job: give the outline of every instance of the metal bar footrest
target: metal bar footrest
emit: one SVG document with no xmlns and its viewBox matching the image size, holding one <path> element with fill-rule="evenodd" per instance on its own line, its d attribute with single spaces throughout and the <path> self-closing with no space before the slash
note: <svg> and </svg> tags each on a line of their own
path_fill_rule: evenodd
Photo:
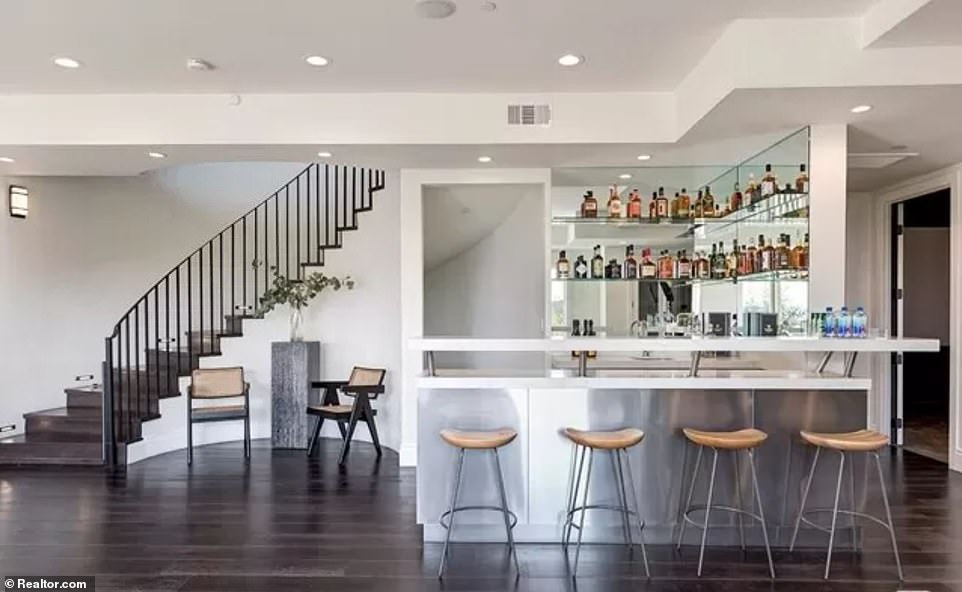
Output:
<svg viewBox="0 0 962 592">
<path fill-rule="evenodd" d="M 452 513 L 475 510 L 494 511 L 503 514 L 507 514 L 511 520 L 510 526 L 513 530 L 518 520 L 516 515 L 509 510 L 496 506 L 463 506 L 446 511 L 440 516 L 439 523 L 444 529 L 449 529 L 449 522 L 445 522 L 445 519 L 450 517 Z"/>
<path fill-rule="evenodd" d="M 622 513 L 626 512 L 628 515 L 637 517 L 637 512 L 624 508 L 620 506 L 603 504 L 593 504 L 585 506 L 580 506 L 576 507 L 567 513 L 566 519 L 561 528 L 571 527 L 577 530 L 581 530 L 580 525 L 574 523 L 574 516 L 577 512 L 589 510 L 604 510 Z M 641 520 L 639 529 L 643 531 L 646 525 L 645 521 Z"/>
<path fill-rule="evenodd" d="M 711 511 L 718 510 L 725 511 L 730 513 L 739 514 L 750 517 L 759 522 L 763 522 L 761 516 L 742 509 L 724 505 L 713 505 L 711 507 Z M 706 528 L 703 522 L 696 522 L 688 515 L 694 512 L 708 510 L 707 506 L 701 506 L 693 506 L 683 514 L 683 520 L 694 527 L 700 529 Z M 708 525 L 710 529 L 713 525 Z M 716 527 L 722 525 L 715 525 Z"/>
<path fill-rule="evenodd" d="M 800 519 L 802 522 L 815 529 L 831 535 L 831 528 L 819 525 L 810 520 L 805 516 L 809 514 L 826 513 L 831 514 L 834 508 L 813 508 L 803 512 Z M 875 516 L 865 513 L 842 509 L 838 509 L 836 513 L 844 515 L 852 516 L 865 519 L 876 523 L 888 530 L 890 528 L 887 523 Z"/>
</svg>

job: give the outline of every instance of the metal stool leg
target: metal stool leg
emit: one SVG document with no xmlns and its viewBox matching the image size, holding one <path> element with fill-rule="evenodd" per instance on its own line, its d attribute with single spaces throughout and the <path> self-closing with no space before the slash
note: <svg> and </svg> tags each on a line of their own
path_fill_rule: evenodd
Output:
<svg viewBox="0 0 962 592">
<path fill-rule="evenodd" d="M 766 523 L 764 514 L 762 501 L 758 484 L 755 464 L 754 459 L 754 451 L 750 449 L 746 452 L 748 453 L 754 491 L 758 508 L 759 521 L 761 525 L 770 572 L 772 579 L 775 579 L 775 574 Z"/>
<path fill-rule="evenodd" d="M 614 479 L 621 508 L 623 534 L 627 548 L 631 551 L 632 543 L 627 507 L 627 496 L 625 490 L 624 480 L 618 456 L 618 450 L 609 450 L 609 456 L 612 467 Z"/>
<path fill-rule="evenodd" d="M 457 506 L 461 481 L 465 450 L 461 447 L 458 454 L 456 474 L 449 511 L 449 522 L 441 557 L 438 575 L 439 579 L 443 577 L 444 569 L 451 537 L 454 528 L 455 514 L 454 510 Z"/>
<path fill-rule="evenodd" d="M 708 496 L 705 511 L 705 517 L 700 548 L 697 575 L 700 577 L 702 573 L 704 554 L 708 535 L 710 514 L 717 466 L 718 454 L 718 450 L 713 447 L 713 457 L 711 474 L 708 492 Z"/>
<path fill-rule="evenodd" d="M 564 517 L 562 524 L 561 541 L 562 546 L 566 546 L 566 535 L 568 527 L 570 512 L 572 505 L 572 498 L 577 461 L 577 445 L 572 443 L 571 452 L 571 456 L 569 466 L 569 477 L 566 492 L 566 499 Z"/>
<path fill-rule="evenodd" d="M 883 501 L 886 513 L 887 525 L 891 538 L 892 546 L 895 557 L 898 574 L 900 582 L 904 580 L 903 572 L 894 529 L 894 524 L 891 513 L 888 498 L 886 484 L 884 480 L 881 464 L 878 452 L 875 452 L 874 455 L 881 488 Z"/>
<path fill-rule="evenodd" d="M 824 580 L 829 578 L 832 554 L 837 522 L 839 503 L 846 457 L 845 453 L 840 451 L 840 460 L 835 497 L 832 516 L 829 544 L 827 553 L 826 564 L 824 574 Z"/>
<path fill-rule="evenodd" d="M 578 535 L 573 573 L 573 577 L 577 575 L 578 564 L 579 560 L 584 528 L 585 515 L 587 511 L 588 499 L 588 495 L 590 487 L 590 481 L 594 454 L 594 450 L 588 450 L 588 463 L 584 487 L 584 491 L 578 531 Z"/>
<path fill-rule="evenodd" d="M 799 530 L 800 525 L 805 508 L 817 465 L 821 447 L 816 447 L 815 454 L 810 470 L 807 482 L 802 496 L 799 510 L 789 548 L 789 552 L 793 552 Z"/>
<path fill-rule="evenodd" d="M 852 551 L 858 553 L 858 524 L 856 519 L 857 505 L 855 494 L 855 478 L 854 474 L 855 468 L 855 463 L 854 458 L 850 458 L 848 463 L 849 491 L 850 508 L 851 514 L 849 515 L 852 534 Z"/>
<path fill-rule="evenodd" d="M 643 560 L 645 569 L 646 577 L 650 577 L 650 573 L 648 560 L 644 538 L 644 527 L 640 513 L 640 508 L 632 474 L 631 467 L 630 458 L 626 449 L 622 449 L 620 452 L 624 453 L 625 472 L 627 473 L 627 479 L 629 484 L 629 488 L 635 509 L 636 519 L 638 524 Z"/>
<path fill-rule="evenodd" d="M 676 549 L 680 550 L 683 540 L 686 528 L 687 522 L 684 518 L 690 509 L 693 497 L 694 490 L 699 473 L 702 457 L 703 447 L 699 446 L 695 466 L 692 475 L 688 494 L 686 504 L 682 512 L 681 527 Z"/>
<path fill-rule="evenodd" d="M 496 470 L 502 510 L 506 531 L 509 552 L 513 557 L 516 573 L 520 575 L 520 569 L 509 516 L 507 500 L 503 477 L 497 448 L 493 449 Z"/>
<path fill-rule="evenodd" d="M 734 470 L 734 484 L 736 496 L 737 509 L 744 511 L 744 503 L 742 493 L 738 455 L 737 451 L 732 454 Z M 743 551 L 746 550 L 744 530 L 744 518 L 741 512 L 735 514 L 738 521 L 738 526 L 740 542 L 740 546 Z"/>
<path fill-rule="evenodd" d="M 575 450 L 581 452 L 576 475 L 574 480 L 570 504 L 567 509 L 566 520 L 566 526 L 563 543 L 567 553 L 567 548 L 570 544 L 571 531 L 574 525 L 573 521 L 574 519 L 573 512 L 576 505 L 577 497 L 580 490 L 581 479 L 583 471 L 586 452 L 586 448 L 575 445 Z"/>
</svg>

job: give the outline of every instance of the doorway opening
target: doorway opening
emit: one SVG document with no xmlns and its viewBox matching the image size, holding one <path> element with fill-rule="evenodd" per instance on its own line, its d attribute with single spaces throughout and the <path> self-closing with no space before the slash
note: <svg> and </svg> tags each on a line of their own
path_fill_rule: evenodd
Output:
<svg viewBox="0 0 962 592">
<path fill-rule="evenodd" d="M 893 355 L 893 413 L 896 442 L 907 450 L 948 464 L 949 436 L 949 412 L 950 334 L 949 330 L 950 250 L 950 189 L 939 191 L 892 204 L 892 286 L 892 328 L 897 336 L 940 339 L 940 353 L 906 353 Z"/>
</svg>

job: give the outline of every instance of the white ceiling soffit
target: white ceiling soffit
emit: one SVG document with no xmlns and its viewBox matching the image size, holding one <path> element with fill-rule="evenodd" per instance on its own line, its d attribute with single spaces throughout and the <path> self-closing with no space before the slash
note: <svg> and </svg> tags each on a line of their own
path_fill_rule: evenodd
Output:
<svg viewBox="0 0 962 592">
<path fill-rule="evenodd" d="M 933 46 L 955 46 L 962 45 L 962 3 L 958 0 L 885 0 L 870 12 L 883 12 L 891 5 L 891 14 L 898 15 L 899 11 L 904 11 L 901 18 L 895 15 L 893 24 L 870 43 L 872 48 L 887 48 Z"/>
<path fill-rule="evenodd" d="M 852 169 L 879 169 L 887 167 L 899 162 L 907 158 L 918 156 L 920 153 L 850 153 L 848 155 L 848 167 Z"/>
</svg>

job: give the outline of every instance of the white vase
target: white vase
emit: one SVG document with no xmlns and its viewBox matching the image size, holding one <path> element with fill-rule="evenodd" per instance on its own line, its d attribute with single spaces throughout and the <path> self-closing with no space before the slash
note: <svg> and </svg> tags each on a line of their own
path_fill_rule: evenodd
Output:
<svg viewBox="0 0 962 592">
<path fill-rule="evenodd" d="M 290 314 L 290 342 L 298 342 L 303 341 L 302 330 L 302 312 L 300 308 L 292 308 Z"/>
</svg>

